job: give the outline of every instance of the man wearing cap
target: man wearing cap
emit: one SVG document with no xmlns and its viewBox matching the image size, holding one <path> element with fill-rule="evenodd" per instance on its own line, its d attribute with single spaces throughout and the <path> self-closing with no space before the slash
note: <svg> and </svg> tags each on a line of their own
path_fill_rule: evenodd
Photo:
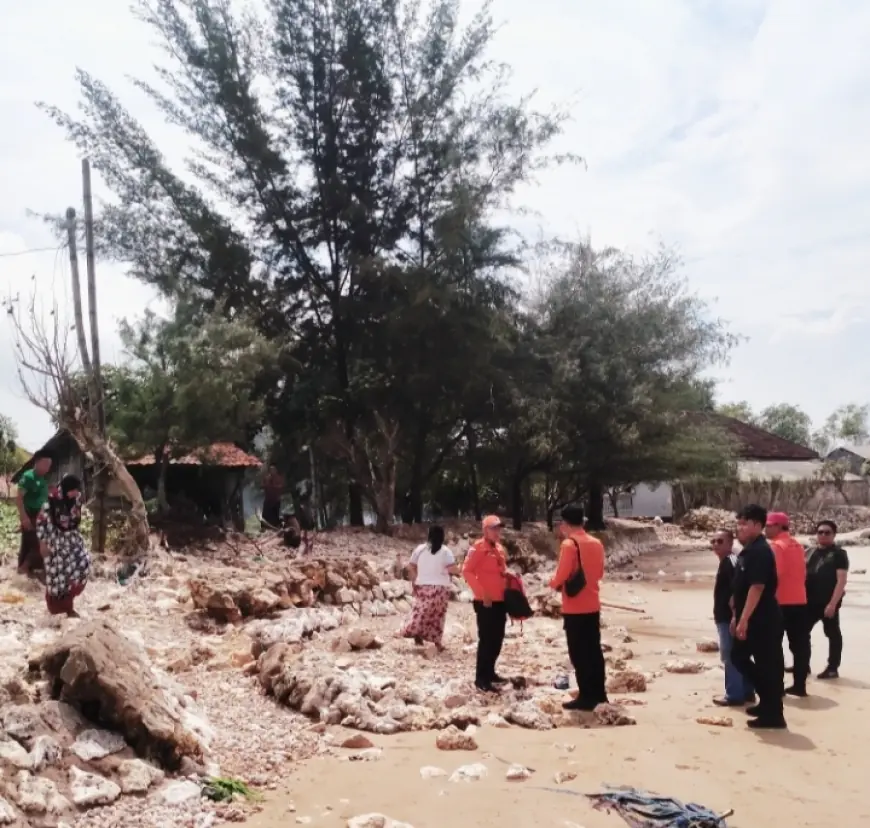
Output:
<svg viewBox="0 0 870 828">
<path fill-rule="evenodd" d="M 730 629 L 732 620 L 733 586 L 738 557 L 734 550 L 734 533 L 727 528 L 717 531 L 711 541 L 711 546 L 719 561 L 714 587 L 714 598 L 713 615 L 718 634 L 720 657 L 724 670 L 725 695 L 713 699 L 713 703 L 722 707 L 737 707 L 755 703 L 755 690 L 750 681 L 736 668 L 731 659 L 734 639 Z"/>
<path fill-rule="evenodd" d="M 807 605 L 806 580 L 806 563 L 804 547 L 789 533 L 789 517 L 781 512 L 769 512 L 764 531 L 774 553 L 777 573 L 777 583 L 776 598 L 781 608 L 784 631 L 793 659 L 793 684 L 784 690 L 790 695 L 802 697 L 807 696 L 806 683 L 809 672 L 810 648 L 810 629 Z"/>
<path fill-rule="evenodd" d="M 500 542 L 502 523 L 497 516 L 492 515 L 484 518 L 482 526 L 484 537 L 471 547 L 464 563 L 463 575 L 474 596 L 473 604 L 477 620 L 478 640 L 475 681 L 476 689 L 486 692 L 498 692 L 497 685 L 505 682 L 496 672 L 496 664 L 501 652 L 506 630 L 507 614 L 504 598 L 507 569 L 507 554 Z"/>
<path fill-rule="evenodd" d="M 575 672 L 579 692 L 576 698 L 562 705 L 566 710 L 593 711 L 598 704 L 607 703 L 605 665 L 601 644 L 600 583 L 604 576 L 605 556 L 603 544 L 584 530 L 585 516 L 582 507 L 575 505 L 566 505 L 561 512 L 560 534 L 562 538 L 557 571 L 549 583 L 550 588 L 560 590 L 562 594 L 562 615 L 569 657 Z M 582 567 L 586 583 L 575 595 L 569 595 L 565 587 Z"/>
</svg>

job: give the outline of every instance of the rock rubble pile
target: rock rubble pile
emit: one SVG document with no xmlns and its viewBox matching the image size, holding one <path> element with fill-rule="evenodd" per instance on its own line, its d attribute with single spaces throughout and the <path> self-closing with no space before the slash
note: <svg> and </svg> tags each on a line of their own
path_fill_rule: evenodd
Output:
<svg viewBox="0 0 870 828">
<path fill-rule="evenodd" d="M 324 607 L 350 608 L 363 617 L 381 617 L 410 610 L 411 584 L 407 580 L 387 577 L 387 573 L 380 573 L 372 562 L 362 559 L 346 560 L 313 560 L 295 567 L 284 567 L 275 571 L 254 574 L 246 570 L 222 570 L 219 578 L 191 578 L 188 584 L 194 608 L 221 623 L 234 623 L 247 619 L 273 617 L 284 609 Z M 454 591 L 458 594 L 462 588 L 457 584 Z"/>
<path fill-rule="evenodd" d="M 680 521 L 680 525 L 684 531 L 692 533 L 710 533 L 722 529 L 728 529 L 734 531 L 736 527 L 736 517 L 733 511 L 726 510 L 709 507 L 702 507 L 695 509 L 689 510 Z"/>
<path fill-rule="evenodd" d="M 204 774 L 212 730 L 190 696 L 185 695 L 167 676 L 151 666 L 144 652 L 104 621 L 81 623 L 29 660 L 30 675 L 14 688 L 16 698 L 0 705 L 0 824 L 44 828 L 75 822 L 80 814 L 94 807 L 112 805 L 125 794 L 145 794 L 164 781 L 165 769 Z"/>
<path fill-rule="evenodd" d="M 261 650 L 256 666 L 258 679 L 265 692 L 281 703 L 324 725 L 338 725 L 371 733 L 388 735 L 408 731 L 431 730 L 446 731 L 438 745 L 446 749 L 474 749 L 469 747 L 457 748 L 459 743 L 470 745 L 473 740 L 457 739 L 456 732 L 483 724 L 501 728 L 514 726 L 545 731 L 574 721 L 562 708 L 563 695 L 523 680 L 508 688 L 495 700 L 487 700 L 474 692 L 469 679 L 450 678 L 434 670 L 419 669 L 397 675 L 370 662 L 364 665 L 356 659 L 380 648 L 384 643 L 362 630 L 353 630 L 336 640 L 357 643 L 343 651 L 350 654 L 337 658 L 332 654 L 279 641 Z M 646 691 L 647 677 L 635 671 L 614 672 L 610 679 L 615 692 L 633 693 Z M 610 714 L 603 723 L 623 724 L 622 718 Z"/>
</svg>

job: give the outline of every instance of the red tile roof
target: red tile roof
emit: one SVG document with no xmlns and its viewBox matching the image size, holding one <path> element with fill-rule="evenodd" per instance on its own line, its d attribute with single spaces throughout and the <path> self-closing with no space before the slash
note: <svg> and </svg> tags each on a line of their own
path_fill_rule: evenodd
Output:
<svg viewBox="0 0 870 828">
<path fill-rule="evenodd" d="M 225 442 L 216 442 L 207 447 L 197 449 L 179 457 L 172 457 L 169 465 L 196 465 L 229 468 L 255 468 L 263 465 L 259 459 L 245 452 L 231 443 Z M 154 453 L 126 461 L 127 466 L 148 466 L 156 464 Z"/>
<path fill-rule="evenodd" d="M 818 453 L 813 450 L 731 417 L 712 412 L 686 412 L 689 418 L 700 425 L 716 426 L 728 433 L 737 442 L 737 454 L 740 459 L 753 460 L 810 460 L 819 459 Z"/>
</svg>

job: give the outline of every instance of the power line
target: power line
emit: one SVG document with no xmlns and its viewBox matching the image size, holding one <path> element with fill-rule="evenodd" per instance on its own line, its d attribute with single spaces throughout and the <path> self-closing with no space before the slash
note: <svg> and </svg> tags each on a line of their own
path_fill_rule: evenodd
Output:
<svg viewBox="0 0 870 828">
<path fill-rule="evenodd" d="M 55 252 L 59 249 L 56 245 L 50 247 L 30 249 L 12 252 L 0 253 L 0 258 L 15 257 L 29 254 L 45 252 Z"/>
</svg>

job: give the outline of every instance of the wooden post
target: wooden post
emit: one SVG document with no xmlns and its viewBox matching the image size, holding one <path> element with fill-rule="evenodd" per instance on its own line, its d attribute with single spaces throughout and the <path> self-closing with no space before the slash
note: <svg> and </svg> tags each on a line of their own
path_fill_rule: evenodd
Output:
<svg viewBox="0 0 870 828">
<path fill-rule="evenodd" d="M 94 226 L 90 165 L 88 159 L 82 159 L 82 169 L 85 230 L 89 317 L 91 340 L 92 376 L 97 396 L 91 401 L 91 410 L 95 416 L 100 436 L 105 440 L 106 434 L 106 427 L 103 384 L 102 380 L 96 292 Z M 108 483 L 106 468 L 98 468 L 95 480 L 95 497 L 96 505 L 92 544 L 98 554 L 103 556 L 105 549 L 107 524 L 106 515 L 106 491 Z"/>
<path fill-rule="evenodd" d="M 311 494 L 311 509 L 315 525 L 315 530 L 321 529 L 320 524 L 319 506 L 320 500 L 317 488 L 317 483 L 315 459 L 313 448 L 309 442 L 308 449 L 312 491 Z"/>
</svg>

